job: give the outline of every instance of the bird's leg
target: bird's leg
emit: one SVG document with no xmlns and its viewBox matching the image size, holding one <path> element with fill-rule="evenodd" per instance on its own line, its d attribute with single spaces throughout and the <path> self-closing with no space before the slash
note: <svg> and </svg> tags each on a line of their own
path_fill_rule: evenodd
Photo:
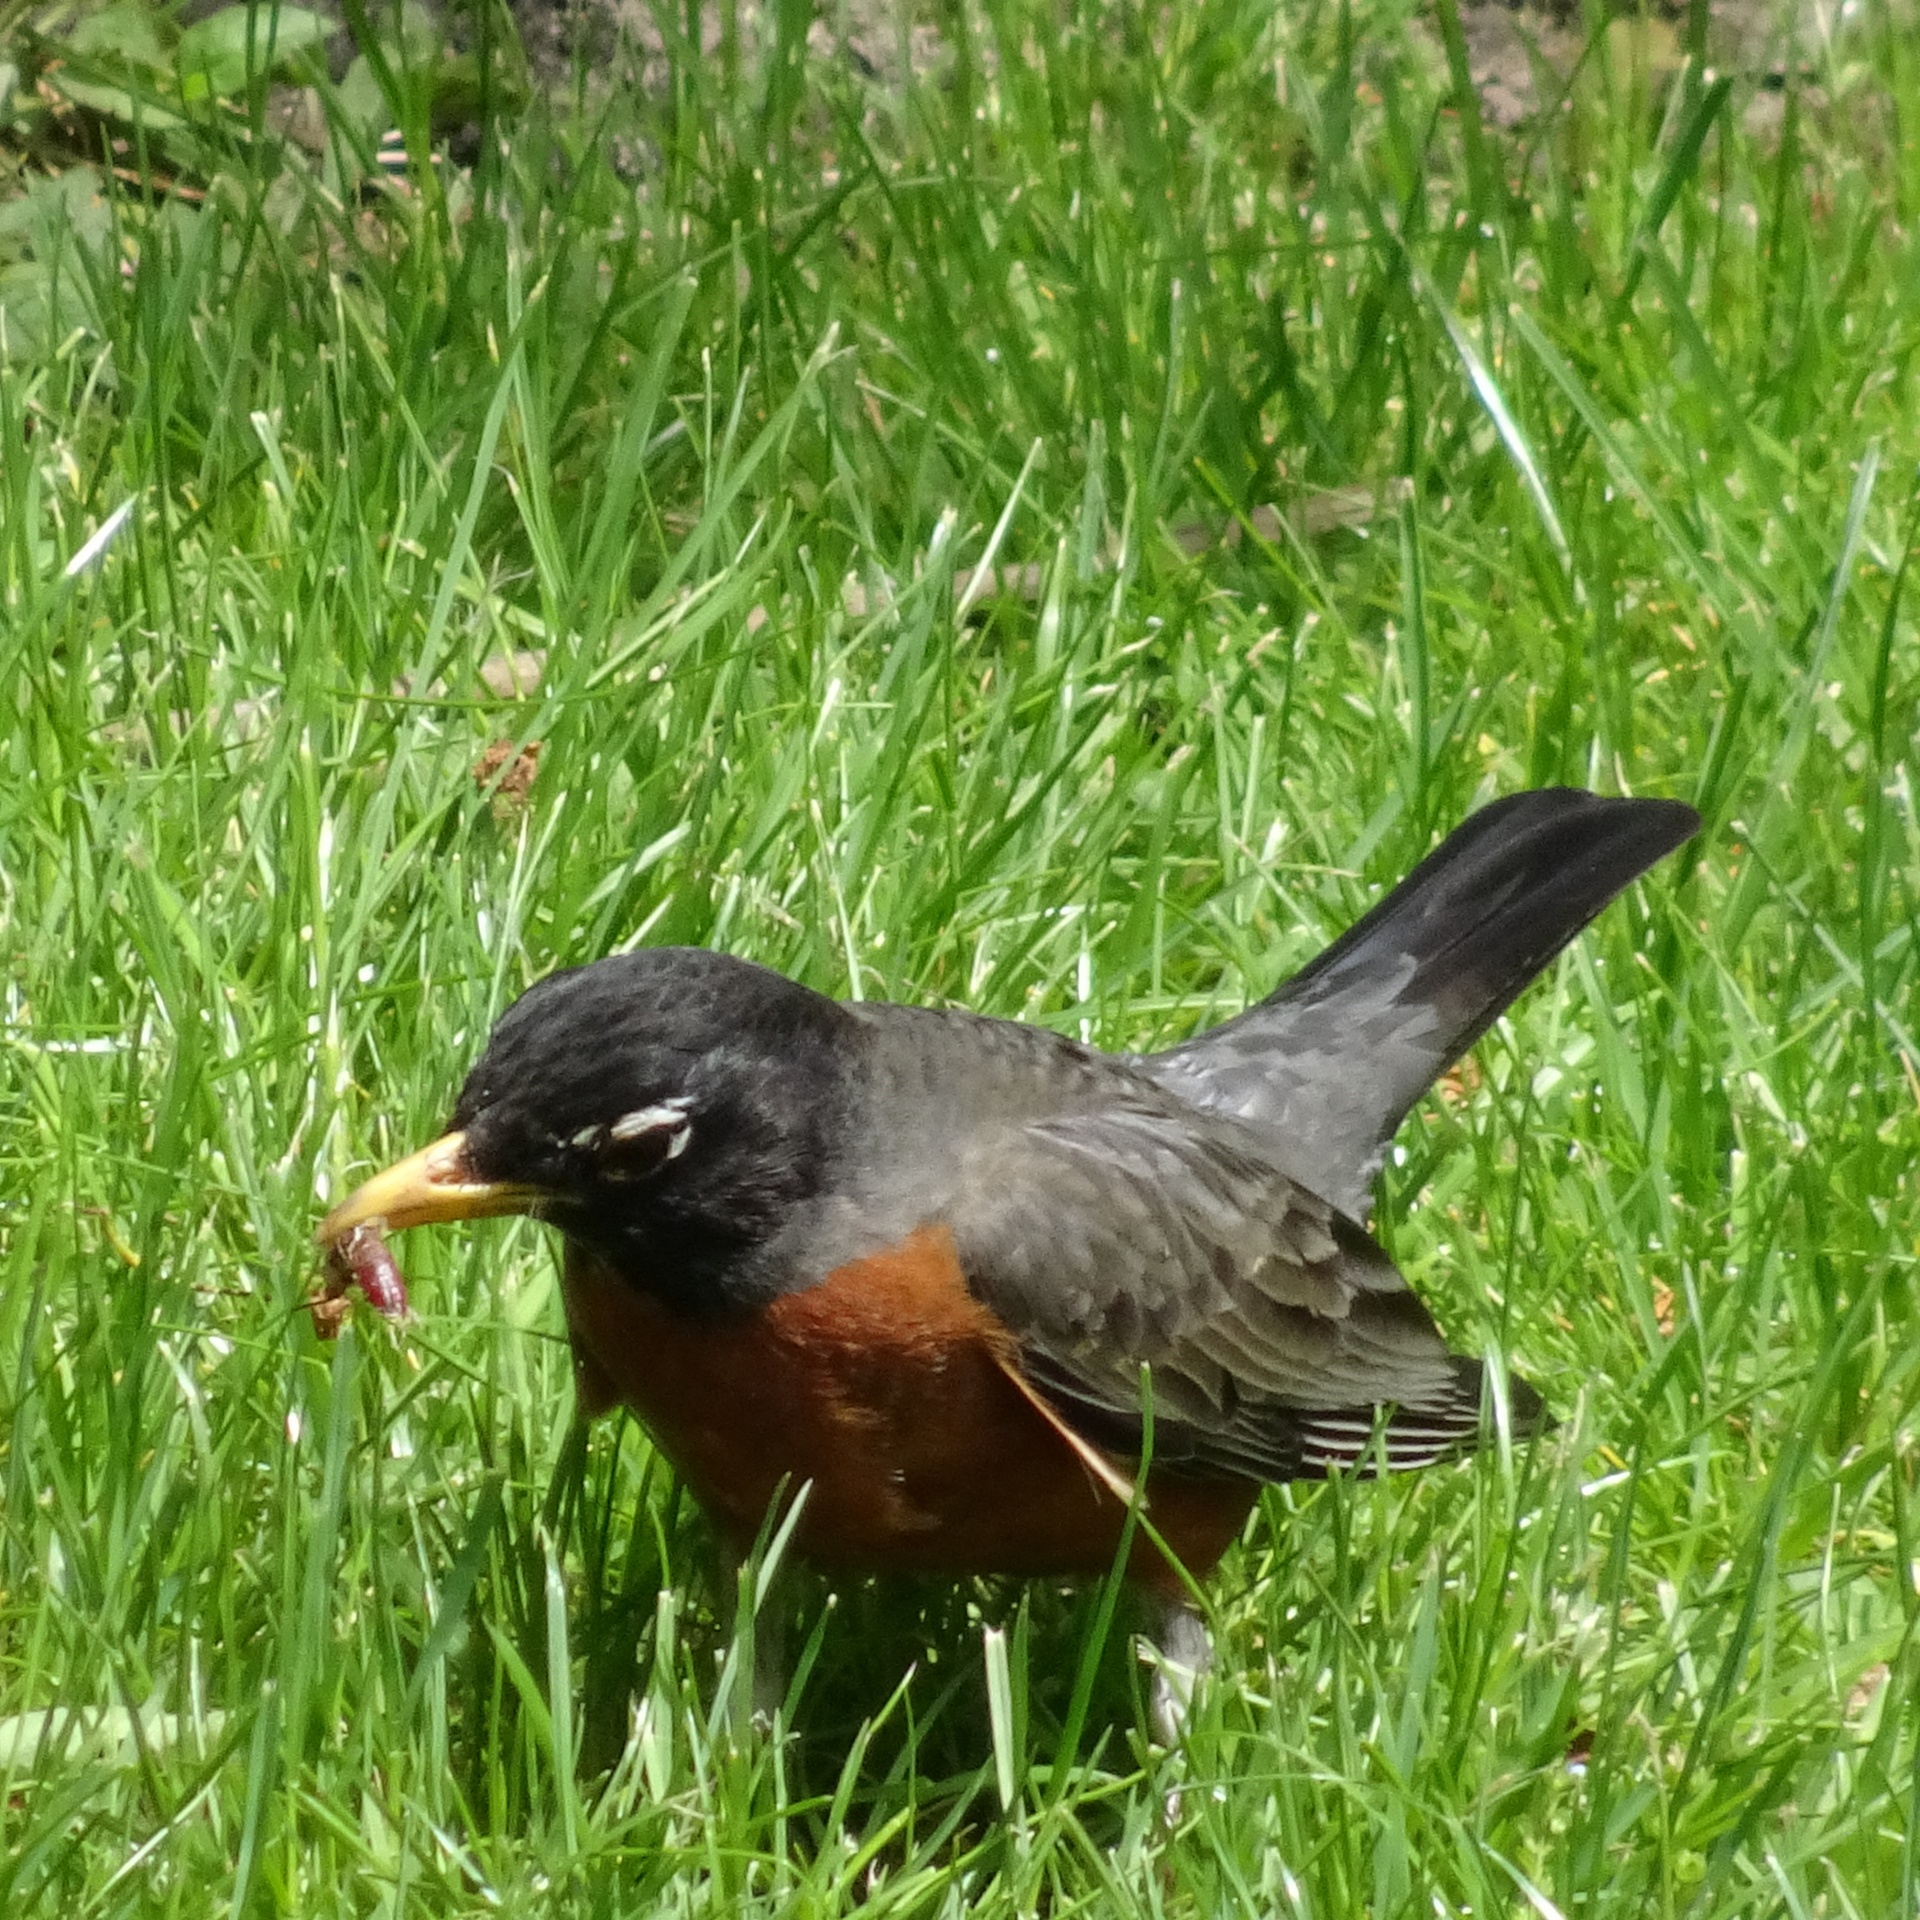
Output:
<svg viewBox="0 0 1920 1920">
<path fill-rule="evenodd" d="M 1150 1693 L 1150 1719 L 1155 1738 L 1165 1746 L 1177 1746 L 1184 1733 L 1191 1701 L 1198 1683 L 1213 1668 L 1214 1650 L 1205 1622 L 1182 1589 L 1169 1591 L 1156 1585 L 1145 1588 L 1141 1639 L 1154 1670 Z"/>
<path fill-rule="evenodd" d="M 786 1693 L 785 1621 L 781 1606 L 778 1568 L 764 1584 L 760 1575 L 765 1564 L 734 1540 L 723 1536 L 720 1547 L 720 1578 L 729 1596 L 727 1611 L 731 1643 L 738 1659 L 743 1659 L 750 1669 L 751 1686 L 735 1690 L 729 1707 L 736 1725 L 750 1724 L 762 1734 L 771 1730 Z"/>
<path fill-rule="evenodd" d="M 758 1731 L 771 1732 L 785 1700 L 788 1684 L 785 1609 L 779 1604 L 782 1594 L 777 1580 L 751 1622 L 753 1654 L 753 1682 L 750 1694 L 752 1721 Z"/>
<path fill-rule="evenodd" d="M 733 1639 L 736 1657 L 743 1654 L 751 1664 L 752 1684 L 746 1695 L 736 1693 L 732 1710 L 750 1712 L 752 1722 L 763 1731 L 771 1730 L 787 1695 L 784 1613 L 778 1604 L 785 1560 L 813 1489 L 809 1480 L 790 1492 L 784 1482 L 757 1540 L 749 1547 L 722 1532 L 722 1571 L 731 1583 Z"/>
</svg>

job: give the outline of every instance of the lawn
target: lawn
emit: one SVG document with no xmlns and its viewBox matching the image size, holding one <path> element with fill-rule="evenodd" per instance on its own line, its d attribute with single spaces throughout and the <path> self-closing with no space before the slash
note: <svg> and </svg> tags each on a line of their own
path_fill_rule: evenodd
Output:
<svg viewBox="0 0 1920 1920">
<path fill-rule="evenodd" d="M 1916 516 L 1920 514 L 1920 38 L 1907 0 L 1736 34 L 1721 20 L 1562 22 L 1531 113 L 1481 111 L 1456 2 L 990 0 L 894 17 L 663 6 L 638 49 L 588 37 L 570 74 L 531 73 L 503 12 L 463 16 L 461 52 L 376 10 L 338 87 L 261 11 L 238 40 L 124 4 L 0 16 L 0 1829 L 0 1912 L 392 1914 L 1913 1916 L 1920 1908 L 1920 1307 Z M 714 944 L 844 994 L 981 1008 L 1125 1048 L 1171 1041 L 1266 992 L 1485 799 L 1556 781 L 1692 800 L 1707 831 L 1606 914 L 1404 1127 L 1375 1226 L 1460 1349 L 1503 1355 L 1553 1406 L 1550 1436 L 1423 1475 L 1271 1489 L 1213 1588 L 1222 1664 L 1177 1752 L 1150 1743 L 1124 1599 L 1045 1585 L 782 1584 L 794 1679 L 776 1738 L 740 1728 L 744 1668 L 702 1520 L 631 1422 L 578 1423 L 547 1233 L 520 1220 L 408 1236 L 414 1320 L 313 1334 L 314 1221 L 357 1177 L 434 1136 L 494 1014 L 545 971 L 645 941 Z"/>
</svg>

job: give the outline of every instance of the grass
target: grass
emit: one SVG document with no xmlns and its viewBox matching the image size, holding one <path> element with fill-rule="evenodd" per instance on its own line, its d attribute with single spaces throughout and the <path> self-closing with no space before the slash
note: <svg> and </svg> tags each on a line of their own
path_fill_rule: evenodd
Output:
<svg viewBox="0 0 1920 1920">
<path fill-rule="evenodd" d="M 435 158 L 431 63 L 415 44 L 328 96 L 325 154 L 271 140 L 258 76 L 230 108 L 119 71 L 124 118 L 15 125 L 0 208 L 0 940 L 0 1906 L 10 1913 L 402 1913 L 1911 1915 L 1920 1909 L 1916 955 L 1915 628 L 1920 60 L 1904 6 L 1872 0 L 1765 78 L 1666 58 L 1705 26 L 1593 28 L 1562 112 L 1512 132 L 1479 117 L 1453 4 L 948 7 L 935 70 L 862 76 L 786 4 L 698 49 L 699 8 L 662 16 L 642 89 L 584 67 L 569 103 L 519 102 L 510 28 L 484 20 L 478 159 Z M 787 1742 L 734 1738 L 726 1702 L 742 1680 L 702 1523 L 632 1425 L 576 1426 L 548 1240 L 525 1222 L 410 1237 L 415 1322 L 316 1343 L 302 1309 L 322 1202 L 435 1130 L 492 1016 L 539 974 L 639 940 L 714 943 L 842 993 L 969 1005 L 1139 1047 L 1223 1016 L 1305 959 L 1480 800 L 1551 780 L 1692 798 L 1709 830 L 1608 914 L 1404 1129 L 1378 1225 L 1460 1346 L 1504 1351 L 1560 1417 L 1542 1444 L 1419 1477 L 1273 1490 L 1214 1587 L 1224 1666 L 1177 1755 L 1146 1744 L 1140 1673 L 1101 1592 L 795 1583 Z M 74 126 L 122 132 L 117 174 L 47 157 Z M 407 135 L 402 177 L 368 170 L 380 119 Z M 518 696 L 483 670 L 537 652 Z M 499 777 L 540 742 L 523 798 Z"/>
</svg>

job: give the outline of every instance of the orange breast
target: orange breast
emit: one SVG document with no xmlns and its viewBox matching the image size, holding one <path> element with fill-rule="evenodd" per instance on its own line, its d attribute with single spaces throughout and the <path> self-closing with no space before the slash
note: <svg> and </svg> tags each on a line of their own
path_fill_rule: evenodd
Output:
<svg viewBox="0 0 1920 1920">
<path fill-rule="evenodd" d="M 820 1563 L 857 1569 L 1033 1575 L 1097 1575 L 1112 1565 L 1125 1510 L 1009 1375 L 1010 1336 L 966 1288 L 948 1235 L 924 1229 L 893 1249 L 838 1269 L 823 1282 L 743 1319 L 704 1325 L 675 1315 L 593 1257 L 571 1249 L 563 1285 L 588 1411 L 625 1401 L 715 1518 L 743 1542 L 755 1535 L 780 1487 L 812 1483 L 795 1544 Z M 1205 1573 L 1239 1531 L 1256 1495 L 1251 1483 L 1151 1475 L 1147 1514 L 1189 1571 Z M 1132 1572 L 1150 1583 L 1172 1585 L 1174 1575 L 1144 1538 L 1134 1548 Z"/>
</svg>

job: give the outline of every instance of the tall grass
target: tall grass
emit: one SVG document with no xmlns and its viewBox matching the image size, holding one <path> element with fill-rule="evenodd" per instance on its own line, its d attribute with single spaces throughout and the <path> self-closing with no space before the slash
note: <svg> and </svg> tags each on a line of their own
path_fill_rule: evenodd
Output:
<svg viewBox="0 0 1920 1920">
<path fill-rule="evenodd" d="M 261 113 L 187 115 L 147 174 L 14 169 L 0 382 L 0 931 L 9 960 L 0 1081 L 0 1903 L 9 1912 L 411 1912 L 1911 1914 L 1915 1912 L 1916 1466 L 1915 623 L 1917 65 L 1906 11 L 1875 0 L 1816 47 L 1784 43 L 1780 113 L 1762 75 L 1647 62 L 1599 20 L 1561 110 L 1514 134 L 1481 120 L 1454 6 L 992 4 L 942 9 L 933 63 L 869 45 L 870 79 L 791 4 L 705 44 L 697 5 L 554 105 L 488 106 L 474 164 L 451 163 L 398 47 L 380 84 L 411 161 L 387 181 L 344 95 L 323 157 L 268 138 Z M 1545 1390 L 1561 1424 L 1536 1448 L 1414 1478 L 1273 1490 L 1215 1587 L 1223 1665 L 1179 1754 L 1146 1744 L 1139 1672 L 1097 1592 L 795 1581 L 786 1739 L 736 1735 L 741 1667 L 703 1524 L 633 1425 L 577 1426 L 547 1237 L 524 1222 L 409 1240 L 416 1321 L 311 1336 L 312 1221 L 348 1180 L 430 1136 L 495 1012 L 545 970 L 645 940 L 723 945 L 838 993 L 966 1005 L 1143 1047 L 1229 1013 L 1310 955 L 1477 802 L 1552 780 L 1692 798 L 1710 831 L 1610 913 L 1406 1127 L 1378 1226 L 1459 1346 L 1500 1351 Z M 525 797 L 501 776 L 539 743 Z"/>
</svg>

